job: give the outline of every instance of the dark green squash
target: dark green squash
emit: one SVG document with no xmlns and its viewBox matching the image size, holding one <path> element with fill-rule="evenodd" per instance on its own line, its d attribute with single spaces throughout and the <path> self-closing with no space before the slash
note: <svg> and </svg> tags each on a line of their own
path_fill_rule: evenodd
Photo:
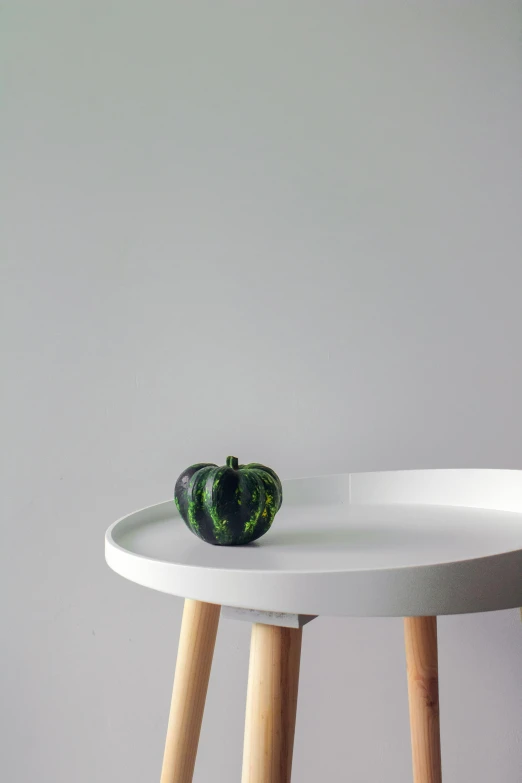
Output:
<svg viewBox="0 0 522 783">
<path fill-rule="evenodd" d="M 181 516 L 191 531 L 206 542 L 217 545 L 243 545 L 258 539 L 270 529 L 275 515 L 282 503 L 282 485 L 277 475 L 271 468 L 255 463 L 240 466 L 236 457 L 228 457 L 224 466 L 219 467 L 213 463 L 198 463 L 187 468 L 177 479 L 174 494 L 174 500 Z"/>
</svg>

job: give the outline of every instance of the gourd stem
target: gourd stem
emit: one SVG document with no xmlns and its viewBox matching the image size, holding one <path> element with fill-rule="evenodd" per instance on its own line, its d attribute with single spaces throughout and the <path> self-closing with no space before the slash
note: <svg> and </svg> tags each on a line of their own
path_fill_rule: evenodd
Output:
<svg viewBox="0 0 522 783">
<path fill-rule="evenodd" d="M 232 468 L 237 471 L 239 463 L 237 457 L 230 456 L 226 458 L 226 463 L 227 467 Z"/>
</svg>

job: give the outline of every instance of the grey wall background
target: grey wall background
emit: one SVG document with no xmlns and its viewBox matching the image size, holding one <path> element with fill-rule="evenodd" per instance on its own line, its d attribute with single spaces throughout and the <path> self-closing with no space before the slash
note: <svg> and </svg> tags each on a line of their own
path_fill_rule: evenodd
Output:
<svg viewBox="0 0 522 783">
<path fill-rule="evenodd" d="M 170 497 L 175 476 L 185 465 L 203 458 L 220 462 L 230 453 L 271 464 L 285 477 L 337 471 L 447 466 L 522 467 L 522 261 L 522 5 L 518 2 L 194 2 L 20 1 L 3 5 L 3 116 L 2 347 L 2 708 L 0 712 L 3 779 L 12 783 L 109 783 L 158 780 L 182 603 L 123 581 L 103 564 L 103 533 L 110 522 L 128 511 Z M 295 755 L 295 780 L 406 781 L 411 775 L 401 620 L 320 620 L 306 629 Z M 447 783 L 514 783 L 521 780 L 522 628 L 516 611 L 441 619 L 439 627 L 444 774 Z M 195 780 L 239 780 L 249 632 L 244 624 L 221 627 Z"/>
</svg>

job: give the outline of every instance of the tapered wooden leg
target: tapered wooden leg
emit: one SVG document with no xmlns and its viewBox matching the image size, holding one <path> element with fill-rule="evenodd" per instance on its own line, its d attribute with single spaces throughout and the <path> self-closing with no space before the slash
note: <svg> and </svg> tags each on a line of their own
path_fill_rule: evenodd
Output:
<svg viewBox="0 0 522 783">
<path fill-rule="evenodd" d="M 442 783 L 441 766 L 438 681 L 437 624 L 436 617 L 405 617 L 405 638 L 411 735 L 414 783 Z"/>
<path fill-rule="evenodd" d="M 290 783 L 297 702 L 302 630 L 254 623 L 252 631 L 245 730 L 242 783 Z"/>
<path fill-rule="evenodd" d="M 220 606 L 187 599 L 184 608 L 171 704 L 161 778 L 161 783 L 191 783 L 193 775 L 200 732 L 220 614 Z"/>
</svg>

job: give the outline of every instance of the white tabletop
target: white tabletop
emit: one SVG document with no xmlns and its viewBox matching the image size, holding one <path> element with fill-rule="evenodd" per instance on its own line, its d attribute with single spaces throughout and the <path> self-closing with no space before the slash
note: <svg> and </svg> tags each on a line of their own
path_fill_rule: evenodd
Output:
<svg viewBox="0 0 522 783">
<path fill-rule="evenodd" d="M 246 547 L 217 547 L 203 543 L 190 532 L 181 519 L 172 500 L 143 509 L 121 519 L 106 532 L 106 556 L 108 564 L 120 574 L 136 582 L 172 594 L 225 605 L 281 612 L 324 615 L 393 616 L 434 615 L 493 610 L 522 605 L 522 472 L 495 470 L 425 470 L 324 476 L 283 481 L 283 504 L 268 534 Z"/>
</svg>

